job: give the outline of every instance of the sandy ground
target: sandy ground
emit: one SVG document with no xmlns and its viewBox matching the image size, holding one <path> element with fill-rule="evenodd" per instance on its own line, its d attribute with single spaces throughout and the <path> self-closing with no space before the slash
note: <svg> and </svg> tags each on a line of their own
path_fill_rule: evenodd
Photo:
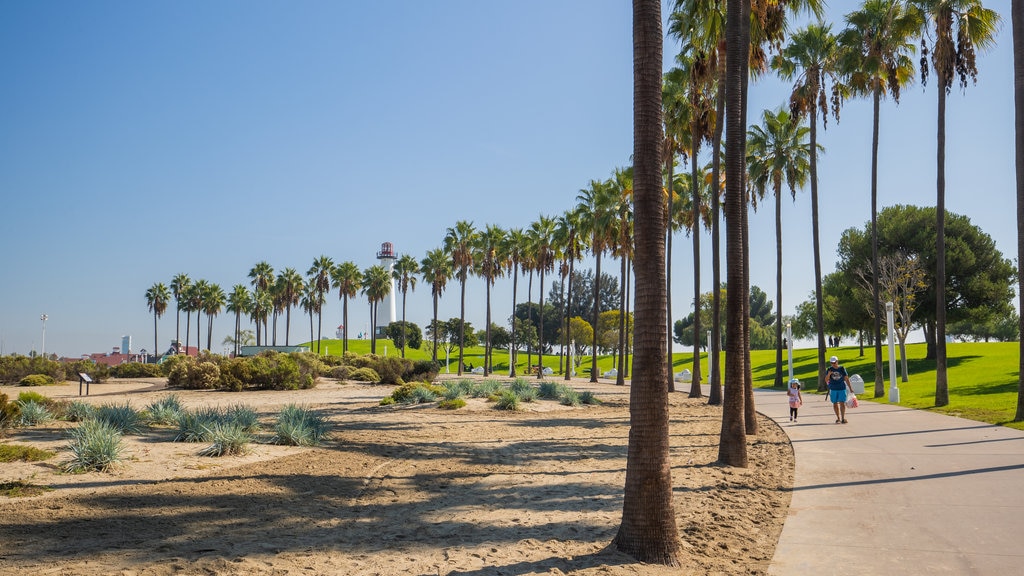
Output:
<svg viewBox="0 0 1024 576">
<path fill-rule="evenodd" d="M 59 465 L 68 458 L 62 423 L 14 431 L 1 441 L 55 449 L 59 455 L 43 463 L 0 463 L 0 482 L 18 480 L 54 488 L 41 496 L 0 499 L 0 574 L 38 575 L 303 574 L 429 574 L 446 575 L 497 574 L 676 575 L 681 570 L 640 564 L 608 547 L 620 522 L 628 436 L 628 387 L 574 381 L 574 388 L 593 390 L 603 405 L 569 408 L 548 400 L 524 405 L 520 412 L 498 411 L 479 399 L 454 412 L 432 405 L 380 407 L 377 402 L 393 388 L 324 381 L 312 390 L 281 392 L 174 391 L 186 406 L 243 404 L 256 408 L 268 423 L 282 406 L 292 403 L 322 411 L 333 424 L 329 441 L 316 449 L 255 444 L 245 456 L 205 457 L 195 455 L 203 445 L 170 442 L 176 431 L 157 428 L 127 439 L 126 462 L 112 473 L 61 474 Z M 759 436 L 749 439 L 750 468 L 734 469 L 716 465 L 721 410 L 678 393 L 671 395 L 673 476 L 677 522 L 686 552 L 685 574 L 765 574 L 787 514 L 794 467 L 792 448 L 780 427 L 761 416 Z M 130 402 L 137 410 L 172 392 L 158 379 L 94 384 L 86 401 L 97 404 Z M 78 400 L 78 383 L 32 390 L 60 399 Z M 12 400 L 25 388 L 0 387 Z"/>
</svg>

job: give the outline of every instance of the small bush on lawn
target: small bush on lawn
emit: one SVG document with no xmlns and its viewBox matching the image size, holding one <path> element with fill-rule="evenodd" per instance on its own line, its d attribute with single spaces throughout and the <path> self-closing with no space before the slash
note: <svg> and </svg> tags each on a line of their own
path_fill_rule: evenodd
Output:
<svg viewBox="0 0 1024 576">
<path fill-rule="evenodd" d="M 146 419 L 150 424 L 168 425 L 172 425 L 176 423 L 179 415 L 183 408 L 179 398 L 176 394 L 171 394 L 160 399 L 151 402 L 145 410 Z"/>
<path fill-rule="evenodd" d="M 280 413 L 274 428 L 275 435 L 271 443 L 301 446 L 314 446 L 320 444 L 329 429 L 329 424 L 320 414 L 295 405 L 288 405 Z"/>
<path fill-rule="evenodd" d="M 11 444 L 0 444 L 0 462 L 7 462 L 22 461 L 26 462 L 43 461 L 55 456 L 54 452 L 39 449 L 31 446 Z"/>
<path fill-rule="evenodd" d="M 82 422 L 78 427 L 71 431 L 71 439 L 69 445 L 72 456 L 70 460 L 64 463 L 64 470 L 73 473 L 89 471 L 106 471 L 120 461 L 124 446 L 121 433 L 109 424 L 100 420 L 91 419 Z"/>
<path fill-rule="evenodd" d="M 77 400 L 69 403 L 69 404 L 64 411 L 64 417 L 67 421 L 74 422 L 80 422 L 85 420 L 94 416 L 96 411 L 96 407 L 90 404 Z"/>
<path fill-rule="evenodd" d="M 560 399 L 561 404 L 568 406 L 579 406 L 581 403 L 580 394 L 573 389 L 567 388 L 563 393 Z"/>
<path fill-rule="evenodd" d="M 375 383 L 380 381 L 380 377 L 377 372 L 370 368 L 362 367 L 363 368 L 358 368 L 351 373 L 350 379 L 355 381 L 364 382 L 373 382 Z"/>
<path fill-rule="evenodd" d="M 444 399 L 439 402 L 438 407 L 444 409 L 453 410 L 463 408 L 466 404 L 465 400 L 461 398 L 455 398 L 451 399 Z"/>
<path fill-rule="evenodd" d="M 145 425 L 143 415 L 137 411 L 127 402 L 121 405 L 109 404 L 104 404 L 98 407 L 94 414 L 94 419 L 107 423 L 122 434 L 137 434 L 141 433 Z"/>
<path fill-rule="evenodd" d="M 56 384 L 55 380 L 52 376 L 45 374 L 32 374 L 26 376 L 19 381 L 19 386 L 51 386 Z"/>
<path fill-rule="evenodd" d="M 252 440 L 252 435 L 241 422 L 225 420 L 213 424 L 207 431 L 207 439 L 213 443 L 197 453 L 201 456 L 211 456 L 238 455 L 246 453 L 248 449 L 248 445 Z"/>
<path fill-rule="evenodd" d="M 495 406 L 496 409 L 507 410 L 518 410 L 520 400 L 518 395 L 514 391 L 505 389 L 498 394 Z"/>
<path fill-rule="evenodd" d="M 34 401 L 23 402 L 19 399 L 19 414 L 14 425 L 21 427 L 31 427 L 52 420 L 53 416 L 44 404 Z"/>
</svg>

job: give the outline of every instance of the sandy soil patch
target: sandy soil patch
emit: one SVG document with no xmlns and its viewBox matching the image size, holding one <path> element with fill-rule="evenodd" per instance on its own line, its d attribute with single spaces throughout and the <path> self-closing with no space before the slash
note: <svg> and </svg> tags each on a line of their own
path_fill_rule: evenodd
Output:
<svg viewBox="0 0 1024 576">
<path fill-rule="evenodd" d="M 668 575 L 680 570 L 639 564 L 607 547 L 620 523 L 628 437 L 628 387 L 573 381 L 578 390 L 592 390 L 604 404 L 571 408 L 547 400 L 527 405 L 516 413 L 495 410 L 479 400 L 458 411 L 444 411 L 433 405 L 382 407 L 377 404 L 393 388 L 324 382 L 311 390 L 283 392 L 174 391 L 186 406 L 247 404 L 268 419 L 287 403 L 321 410 L 332 423 L 331 439 L 319 448 L 303 448 L 255 444 L 248 455 L 213 458 L 195 455 L 203 445 L 172 443 L 173 431 L 166 428 L 127 438 L 127 462 L 113 473 L 63 474 L 58 465 L 68 457 L 60 425 L 16 430 L 3 440 L 60 451 L 48 462 L 0 464 L 0 481 L 20 480 L 55 488 L 42 496 L 0 500 L 0 573 L 52 575 L 293 574 L 429 574 L 448 575 L 493 574 Z M 759 436 L 749 439 L 750 468 L 732 469 L 716 465 L 721 410 L 678 393 L 671 395 L 673 476 L 677 519 L 692 574 L 765 574 L 788 511 L 794 464 L 789 440 L 777 425 L 762 415 Z M 138 409 L 169 393 L 162 379 L 94 384 L 86 401 L 97 404 L 129 402 Z M 61 399 L 78 399 L 78 383 L 32 390 Z M 25 388 L 0 388 L 13 399 Z"/>
</svg>

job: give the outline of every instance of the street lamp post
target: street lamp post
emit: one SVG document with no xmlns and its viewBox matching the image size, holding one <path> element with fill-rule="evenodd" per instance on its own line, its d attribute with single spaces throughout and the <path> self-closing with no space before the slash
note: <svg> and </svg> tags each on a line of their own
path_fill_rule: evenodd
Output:
<svg viewBox="0 0 1024 576">
<path fill-rule="evenodd" d="M 889 399 L 891 403 L 899 403 L 899 391 L 896 379 L 896 371 L 894 341 L 894 306 L 893 302 L 886 302 L 886 310 L 888 330 L 889 367 L 890 377 L 890 384 Z"/>
<path fill-rule="evenodd" d="M 46 321 L 48 318 L 48 314 L 42 314 L 40 318 L 42 323 L 42 357 L 46 357 L 45 350 L 45 329 Z"/>
<path fill-rule="evenodd" d="M 793 381 L 793 370 L 792 353 L 793 349 L 792 330 L 791 323 L 786 323 L 786 343 L 788 358 L 788 367 L 789 381 Z"/>
</svg>

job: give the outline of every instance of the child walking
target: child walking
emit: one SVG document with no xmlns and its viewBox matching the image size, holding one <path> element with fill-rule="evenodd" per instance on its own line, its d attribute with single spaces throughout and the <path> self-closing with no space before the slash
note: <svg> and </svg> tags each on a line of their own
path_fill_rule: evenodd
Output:
<svg viewBox="0 0 1024 576">
<path fill-rule="evenodd" d="M 787 392 L 790 410 L 790 421 L 797 421 L 798 410 L 802 403 L 802 396 L 800 390 L 801 385 L 799 380 L 795 379 L 790 380 Z"/>
</svg>

